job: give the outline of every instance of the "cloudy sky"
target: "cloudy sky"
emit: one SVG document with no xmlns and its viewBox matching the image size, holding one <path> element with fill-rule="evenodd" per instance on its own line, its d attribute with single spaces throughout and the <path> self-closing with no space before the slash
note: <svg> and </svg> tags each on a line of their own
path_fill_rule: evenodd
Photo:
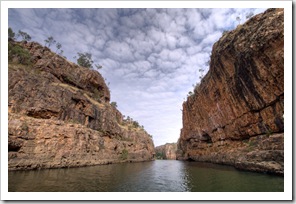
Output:
<svg viewBox="0 0 296 204">
<path fill-rule="evenodd" d="M 234 29 L 238 24 L 247 21 L 246 16 L 250 13 L 258 14 L 267 9 L 242 8 L 236 9 L 205 9 L 201 8 L 177 9 L 72 9 L 23 9 L 9 9 L 8 25 L 16 32 L 20 30 L 29 33 L 33 40 L 44 45 L 44 40 L 51 36 L 58 42 L 62 44 L 63 55 L 69 60 L 75 62 L 74 56 L 77 56 L 77 52 L 90 52 L 95 63 L 104 66 L 99 71 L 106 80 L 111 91 L 111 101 L 116 101 L 119 109 L 123 115 L 129 116 L 144 126 L 148 133 L 153 135 L 154 142 L 156 146 L 171 142 L 177 142 L 182 126 L 182 103 L 187 97 L 188 92 L 193 90 L 193 84 L 199 81 L 201 76 L 206 74 L 212 46 L 222 35 L 223 31 Z M 56 49 L 53 45 L 51 48 L 54 52 Z"/>
</svg>

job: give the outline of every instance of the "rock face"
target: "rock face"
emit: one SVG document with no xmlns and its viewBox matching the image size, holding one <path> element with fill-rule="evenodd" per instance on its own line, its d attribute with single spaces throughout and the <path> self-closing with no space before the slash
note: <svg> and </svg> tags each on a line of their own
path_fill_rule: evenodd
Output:
<svg viewBox="0 0 296 204">
<path fill-rule="evenodd" d="M 176 158 L 177 144 L 175 143 L 165 143 L 167 144 L 155 147 L 156 159 L 163 159 L 172 160 L 176 160 Z"/>
<path fill-rule="evenodd" d="M 33 42 L 19 42 L 9 41 L 11 47 L 17 46 L 30 53 L 31 63 L 25 65 L 20 63 L 22 56 L 10 56 L 12 60 L 9 64 L 9 118 L 8 125 L 9 129 L 8 142 L 9 170 L 69 167 L 125 162 L 150 161 L 154 156 L 154 145 L 152 140 L 145 130 L 123 119 L 122 114 L 114 107 L 110 105 L 110 92 L 102 77 L 98 72 L 79 66 L 52 52 L 47 48 Z"/>
<path fill-rule="evenodd" d="M 241 169 L 280 174 L 284 174 L 284 120 L 283 116 L 284 108 L 284 9 L 268 9 L 267 11 L 252 18 L 243 25 L 239 25 L 236 29 L 225 34 L 214 44 L 211 57 L 210 70 L 199 85 L 183 104 L 183 126 L 178 144 L 178 159 L 187 159 L 232 165 Z"/>
</svg>

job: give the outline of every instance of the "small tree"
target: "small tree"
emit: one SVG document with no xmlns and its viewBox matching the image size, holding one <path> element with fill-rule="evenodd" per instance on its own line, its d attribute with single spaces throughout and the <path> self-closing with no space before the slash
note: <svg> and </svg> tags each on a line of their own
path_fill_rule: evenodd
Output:
<svg viewBox="0 0 296 204">
<path fill-rule="evenodd" d="M 89 68 L 93 68 L 92 63 L 93 65 L 92 54 L 88 53 L 87 52 L 83 53 L 78 52 L 77 54 L 78 54 L 77 64 L 84 67 Z"/>
<path fill-rule="evenodd" d="M 241 20 L 241 19 L 238 15 L 236 18 L 236 19 L 238 22 L 239 25 Z"/>
<path fill-rule="evenodd" d="M 56 46 L 58 52 L 59 48 L 60 50 L 62 46 L 61 43 L 57 43 Z"/>
<path fill-rule="evenodd" d="M 117 103 L 115 102 L 111 102 L 111 106 L 115 107 L 116 109 L 117 107 Z"/>
<path fill-rule="evenodd" d="M 17 37 L 21 37 L 22 39 L 22 41 L 30 41 L 31 40 L 31 36 L 25 32 L 24 32 L 20 30 L 19 29 Z"/>
<path fill-rule="evenodd" d="M 198 88 L 200 85 L 200 83 L 196 83 L 193 91 L 195 92 L 193 93 L 196 93 Z"/>
<path fill-rule="evenodd" d="M 254 14 L 255 13 L 251 12 L 247 14 L 246 17 L 247 19 L 251 18 Z"/>
<path fill-rule="evenodd" d="M 45 41 L 44 39 L 45 43 L 45 47 L 46 45 L 47 44 L 48 44 L 48 48 L 49 47 L 54 44 L 56 43 L 56 42 L 52 36 L 48 37 Z"/>
<path fill-rule="evenodd" d="M 137 121 L 133 121 L 133 126 L 137 128 L 138 127 L 140 126 L 138 122 Z"/>
<path fill-rule="evenodd" d="M 223 36 L 229 32 L 225 30 L 223 30 L 222 34 Z"/>
<path fill-rule="evenodd" d="M 14 40 L 15 38 L 15 34 L 11 28 L 9 26 L 8 31 L 8 38 Z"/>
<path fill-rule="evenodd" d="M 95 65 L 97 69 L 101 69 L 103 67 L 101 65 L 97 64 Z"/>
</svg>

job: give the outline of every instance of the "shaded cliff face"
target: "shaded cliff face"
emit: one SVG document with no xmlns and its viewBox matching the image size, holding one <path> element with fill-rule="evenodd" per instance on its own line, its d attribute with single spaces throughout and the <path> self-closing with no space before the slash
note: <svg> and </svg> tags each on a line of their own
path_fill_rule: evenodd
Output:
<svg viewBox="0 0 296 204">
<path fill-rule="evenodd" d="M 244 169 L 283 174 L 284 168 L 284 153 L 283 149 L 284 135 L 284 121 L 283 117 L 284 105 L 284 9 L 269 9 L 264 13 L 253 17 L 243 25 L 239 25 L 236 29 L 223 35 L 218 42 L 214 44 L 211 58 L 210 69 L 199 86 L 183 105 L 183 126 L 178 144 L 179 151 L 178 158 L 229 164 Z"/>
<path fill-rule="evenodd" d="M 124 120 L 122 114 L 114 107 L 110 105 L 110 92 L 102 77 L 98 72 L 76 65 L 53 53 L 47 48 L 33 42 L 22 43 L 10 41 L 10 46 L 19 46 L 30 53 L 32 62 L 27 65 L 21 64 L 19 57 L 13 56 L 9 66 L 9 109 L 9 133 L 8 138 L 9 160 L 8 164 L 10 170 L 21 169 L 52 168 L 81 166 L 132 161 L 145 161 L 153 159 L 154 151 L 154 145 L 152 140 L 145 130 Z"/>
<path fill-rule="evenodd" d="M 176 160 L 176 158 L 177 144 L 175 143 L 165 143 L 167 144 L 155 147 L 155 154 L 157 159 L 161 159 Z"/>
</svg>

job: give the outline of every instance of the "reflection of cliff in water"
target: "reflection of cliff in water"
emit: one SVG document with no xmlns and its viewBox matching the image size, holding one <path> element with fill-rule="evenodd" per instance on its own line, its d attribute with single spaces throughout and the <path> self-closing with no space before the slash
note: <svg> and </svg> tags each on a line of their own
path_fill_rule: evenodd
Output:
<svg viewBox="0 0 296 204">
<path fill-rule="evenodd" d="M 250 172 L 239 171 L 232 167 L 206 163 L 178 161 L 174 160 L 157 160 L 150 162 L 116 164 L 87 167 L 59 169 L 47 169 L 36 171 L 13 171 L 9 172 L 8 185 L 9 191 L 30 192 L 48 192 L 52 191 L 57 192 L 187 192 L 259 192 L 284 191 L 284 178 L 270 175 Z"/>
</svg>

